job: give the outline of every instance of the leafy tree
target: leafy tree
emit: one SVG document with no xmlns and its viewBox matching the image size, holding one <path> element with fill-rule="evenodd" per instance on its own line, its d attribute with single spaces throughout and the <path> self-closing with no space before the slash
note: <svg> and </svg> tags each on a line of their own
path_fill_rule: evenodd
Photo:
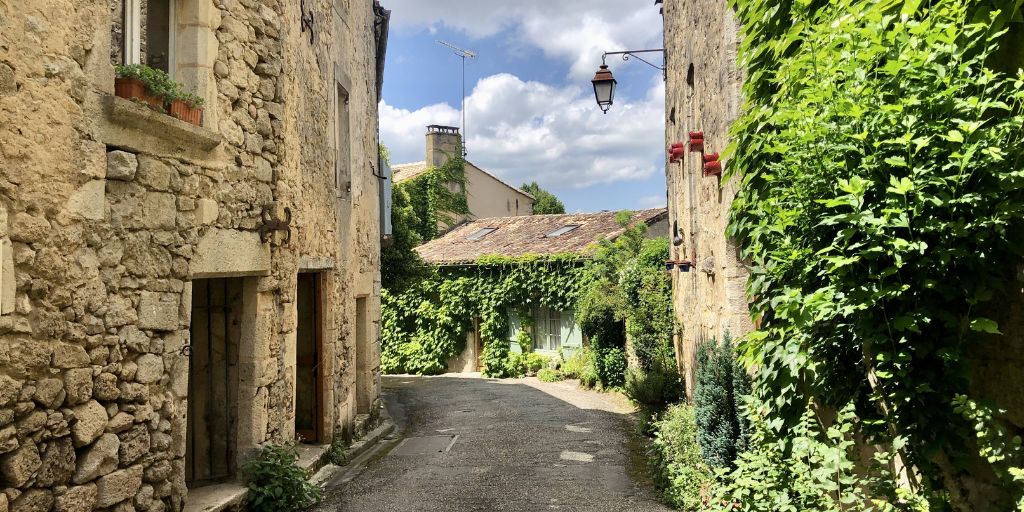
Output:
<svg viewBox="0 0 1024 512">
<path fill-rule="evenodd" d="M 721 468 L 731 467 L 736 457 L 746 449 L 748 428 L 746 419 L 741 410 L 743 392 L 749 389 L 748 379 L 734 352 L 731 338 L 727 335 L 720 343 L 714 340 L 702 343 L 697 347 L 696 362 L 696 388 L 694 392 L 694 404 L 698 429 L 698 439 L 703 459 L 709 466 Z"/>
<path fill-rule="evenodd" d="M 523 191 L 535 197 L 536 201 L 533 206 L 533 214 L 565 214 L 565 209 L 564 204 L 553 194 L 541 188 L 538 183 L 534 181 L 528 184 L 524 184 L 519 188 Z"/>
</svg>

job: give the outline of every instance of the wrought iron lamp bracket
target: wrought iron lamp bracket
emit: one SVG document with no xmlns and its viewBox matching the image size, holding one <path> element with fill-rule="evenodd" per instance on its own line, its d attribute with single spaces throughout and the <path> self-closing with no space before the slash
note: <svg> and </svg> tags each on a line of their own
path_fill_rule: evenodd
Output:
<svg viewBox="0 0 1024 512">
<path fill-rule="evenodd" d="M 606 64 L 606 58 L 610 55 L 621 55 L 623 61 L 629 61 L 631 57 L 636 59 L 650 66 L 663 72 L 663 75 L 666 71 L 666 67 L 657 65 L 645 59 L 637 54 L 660 52 L 664 54 L 665 49 L 647 49 L 645 50 L 636 50 L 612 52 L 604 52 L 602 56 L 602 64 Z"/>
</svg>

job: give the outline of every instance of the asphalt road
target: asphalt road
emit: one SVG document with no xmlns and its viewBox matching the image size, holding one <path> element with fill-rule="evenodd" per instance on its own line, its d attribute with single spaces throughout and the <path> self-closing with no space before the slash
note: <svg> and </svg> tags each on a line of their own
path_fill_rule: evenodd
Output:
<svg viewBox="0 0 1024 512">
<path fill-rule="evenodd" d="M 505 380 L 453 377 L 397 377 L 384 377 L 385 397 L 390 411 L 403 436 L 378 450 L 355 479 L 329 487 L 319 512 L 421 511 L 425 512 L 500 511 L 669 511 L 658 502 L 655 491 L 644 480 L 644 464 L 637 453 L 631 409 L 621 396 L 579 390 L 573 382 L 544 384 L 534 379 Z"/>
</svg>

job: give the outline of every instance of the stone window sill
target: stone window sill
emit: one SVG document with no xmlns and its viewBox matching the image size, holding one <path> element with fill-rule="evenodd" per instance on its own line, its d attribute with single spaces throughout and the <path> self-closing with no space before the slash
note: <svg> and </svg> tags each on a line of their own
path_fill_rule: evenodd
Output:
<svg viewBox="0 0 1024 512">
<path fill-rule="evenodd" d="M 220 134 L 206 128 L 193 125 L 129 100 L 112 95 L 103 95 L 103 107 L 106 118 L 109 123 L 116 126 L 133 130 L 138 130 L 178 147 L 203 151 L 210 151 L 219 145 L 223 140 Z"/>
</svg>

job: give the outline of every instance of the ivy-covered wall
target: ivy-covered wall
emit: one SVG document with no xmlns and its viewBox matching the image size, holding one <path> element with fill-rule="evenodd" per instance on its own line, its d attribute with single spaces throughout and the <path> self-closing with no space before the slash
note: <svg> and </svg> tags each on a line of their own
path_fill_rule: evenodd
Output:
<svg viewBox="0 0 1024 512">
<path fill-rule="evenodd" d="M 1020 301 L 1020 267 L 1024 237 L 1024 76 L 1006 56 L 1021 33 L 1019 0 L 871 0 L 809 1 L 731 0 L 743 31 L 739 60 L 746 73 L 743 88 L 744 110 L 732 127 L 726 170 L 738 190 L 728 230 L 752 268 L 747 292 L 761 327 L 739 343 L 747 364 L 756 369 L 754 387 L 755 451 L 744 458 L 727 489 L 750 510 L 758 510 L 759 496 L 785 496 L 804 510 L 827 510 L 828 482 L 767 477 L 768 466 L 789 474 L 784 461 L 771 458 L 826 440 L 832 455 L 848 462 L 856 450 L 843 436 L 854 436 L 895 448 L 888 465 L 902 472 L 890 478 L 915 491 L 935 510 L 1008 510 L 1021 505 L 1022 425 L 1009 421 L 1021 412 L 1001 410 L 1019 390 L 979 384 L 978 361 L 992 361 L 992 347 L 1002 347 L 1005 368 L 1013 368 L 1024 340 L 1006 307 Z M 828 434 L 807 418 L 810 410 L 842 412 Z M 857 485 L 902 504 L 874 481 Z M 846 463 L 819 464 L 853 476 Z"/>
</svg>

